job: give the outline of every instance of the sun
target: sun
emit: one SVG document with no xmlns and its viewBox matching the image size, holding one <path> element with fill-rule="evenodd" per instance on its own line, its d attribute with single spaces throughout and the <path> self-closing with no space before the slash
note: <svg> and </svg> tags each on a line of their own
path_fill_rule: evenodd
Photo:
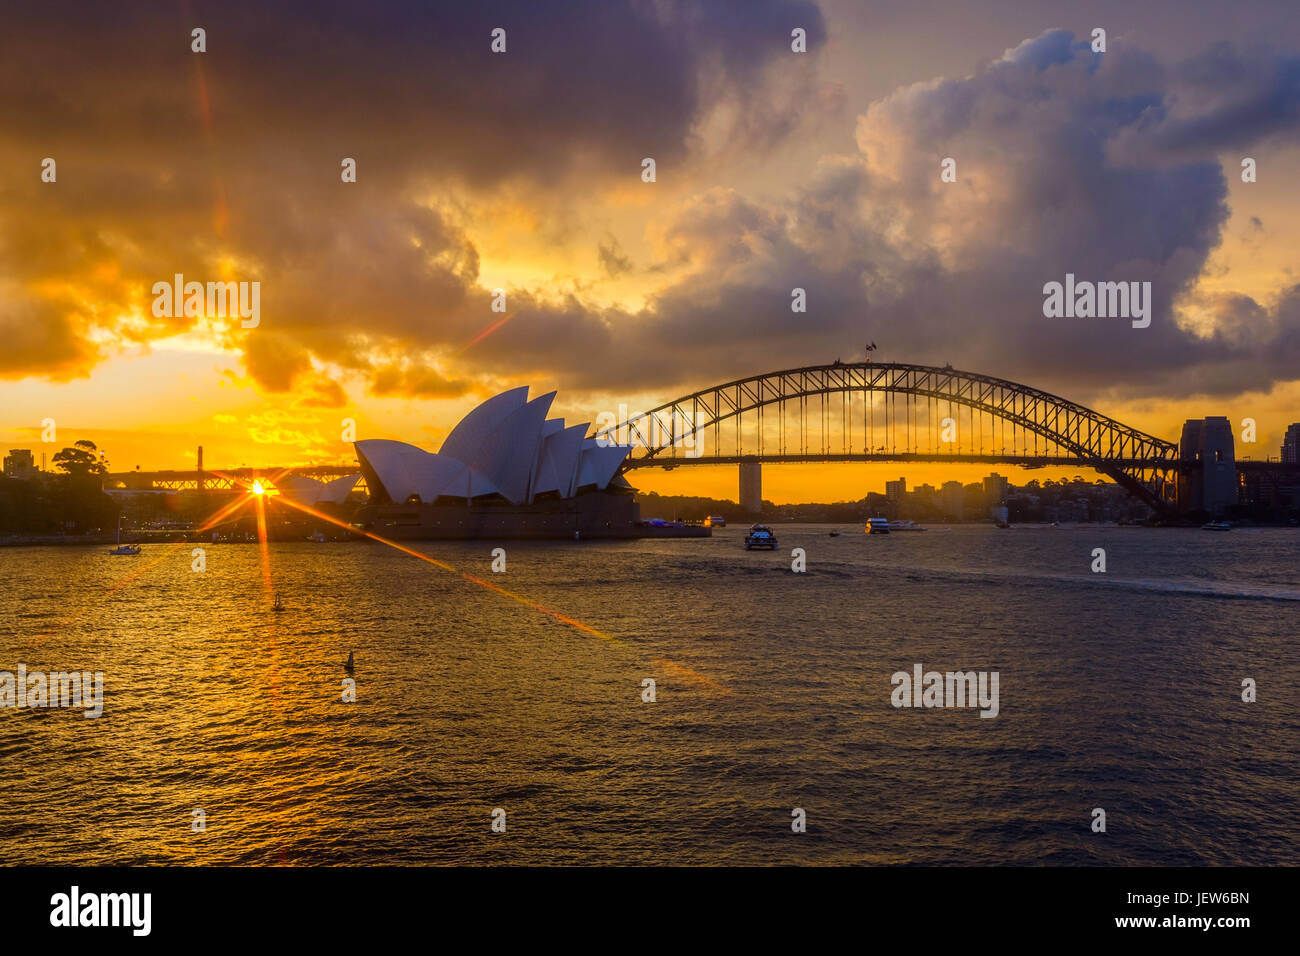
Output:
<svg viewBox="0 0 1300 956">
<path fill-rule="evenodd" d="M 251 490 L 254 495 L 261 495 L 265 494 L 265 490 L 259 479 L 255 480 L 252 484 Z"/>
</svg>

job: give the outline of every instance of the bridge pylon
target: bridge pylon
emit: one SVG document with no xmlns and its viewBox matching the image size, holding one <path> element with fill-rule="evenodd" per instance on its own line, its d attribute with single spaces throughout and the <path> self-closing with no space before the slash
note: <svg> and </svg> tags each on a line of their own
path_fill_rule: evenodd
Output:
<svg viewBox="0 0 1300 956">
<path fill-rule="evenodd" d="M 742 510 L 747 514 L 756 515 L 762 511 L 762 504 L 761 461 L 756 459 L 743 461 L 739 464 L 739 495 L 738 500 Z"/>
</svg>

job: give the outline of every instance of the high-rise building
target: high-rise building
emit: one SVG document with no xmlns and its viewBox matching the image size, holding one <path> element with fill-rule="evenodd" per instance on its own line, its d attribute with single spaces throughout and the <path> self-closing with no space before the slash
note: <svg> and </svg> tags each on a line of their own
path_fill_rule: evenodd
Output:
<svg viewBox="0 0 1300 956">
<path fill-rule="evenodd" d="M 896 481 L 887 481 L 885 485 L 885 493 L 888 500 L 896 502 L 902 499 L 906 493 L 906 482 L 905 478 L 901 478 Z"/>
<path fill-rule="evenodd" d="M 1300 423 L 1293 423 L 1287 429 L 1281 449 L 1281 459 L 1283 463 L 1300 464 Z"/>
<path fill-rule="evenodd" d="M 6 477 L 28 480 L 34 477 L 37 472 L 32 451 L 28 449 L 11 449 L 9 454 L 3 458 L 3 472 Z"/>
<path fill-rule="evenodd" d="M 959 481 L 948 481 L 942 487 L 942 507 L 946 516 L 956 520 L 962 519 L 964 513 L 965 489 Z"/>
<path fill-rule="evenodd" d="M 1002 504 L 1007 496 L 1008 478 L 993 473 L 983 479 L 983 492 L 987 505 L 994 506 Z"/>
</svg>

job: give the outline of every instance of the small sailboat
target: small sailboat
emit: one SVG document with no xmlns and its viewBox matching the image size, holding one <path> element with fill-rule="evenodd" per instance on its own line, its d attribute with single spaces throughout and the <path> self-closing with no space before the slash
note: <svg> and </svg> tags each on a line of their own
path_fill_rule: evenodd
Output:
<svg viewBox="0 0 1300 956">
<path fill-rule="evenodd" d="M 352 673 L 354 670 L 354 652 L 350 650 L 348 659 L 344 666 L 344 670 L 348 673 Z"/>
<path fill-rule="evenodd" d="M 282 596 L 278 593 L 276 593 L 274 599 L 272 610 L 275 612 L 280 612 L 286 609 L 283 603 Z"/>
<path fill-rule="evenodd" d="M 135 556 L 141 554 L 141 548 L 136 545 L 123 545 L 121 542 L 121 518 L 119 515 L 117 527 L 117 545 L 114 549 L 110 549 L 108 553 L 111 555 L 122 556 Z"/>
</svg>

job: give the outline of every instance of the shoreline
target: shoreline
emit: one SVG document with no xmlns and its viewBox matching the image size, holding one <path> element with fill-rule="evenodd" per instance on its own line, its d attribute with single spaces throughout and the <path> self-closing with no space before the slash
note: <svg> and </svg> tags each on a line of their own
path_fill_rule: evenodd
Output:
<svg viewBox="0 0 1300 956">
<path fill-rule="evenodd" d="M 76 536 L 54 535 L 18 535 L 0 536 L 0 547 L 62 547 L 85 546 L 110 548 L 118 544 L 116 534 Z M 169 535 L 122 534 L 122 544 L 176 544 L 189 543 L 206 546 L 223 545 L 256 544 L 256 541 L 213 541 L 189 532 L 175 532 Z M 1136 524 L 1126 525 L 1104 522 L 1072 522 L 1056 525 L 1057 530 L 1076 528 L 1148 528 L 1155 529 L 1200 528 L 1199 523 L 1177 524 Z M 842 528 L 853 523 L 832 521 L 768 521 L 772 526 L 813 525 Z M 671 533 L 674 527 L 657 529 L 661 533 L 631 536 L 628 540 L 696 537 L 689 534 Z M 1275 528 L 1300 530 L 1297 526 L 1285 523 L 1253 523 L 1234 526 L 1233 530 L 1245 530 Z M 996 527 L 989 522 L 943 522 L 944 528 Z M 1011 525 L 1011 529 L 1050 530 L 1053 525 L 1033 522 Z M 362 535 L 347 535 L 321 543 L 335 543 L 368 540 Z M 311 543 L 309 538 L 271 538 L 272 543 Z M 432 538 L 427 540 L 508 540 L 484 535 L 480 538 Z M 742 524 L 738 523 L 733 526 L 743 531 Z M 548 540 L 570 540 L 565 537 Z M 593 537 L 584 540 L 604 540 Z"/>
</svg>

